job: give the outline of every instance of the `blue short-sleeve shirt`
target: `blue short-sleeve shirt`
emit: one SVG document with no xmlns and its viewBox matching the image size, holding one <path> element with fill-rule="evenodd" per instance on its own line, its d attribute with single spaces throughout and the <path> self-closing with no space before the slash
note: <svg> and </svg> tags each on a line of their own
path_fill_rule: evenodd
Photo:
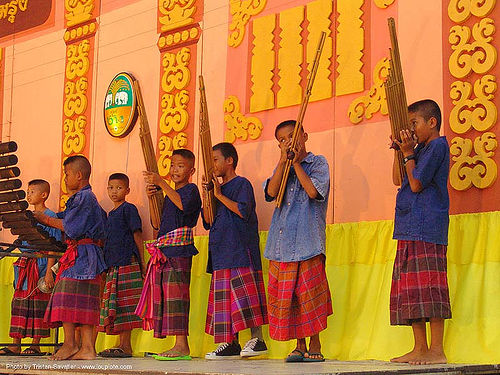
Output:
<svg viewBox="0 0 500 375">
<path fill-rule="evenodd" d="M 133 254 L 139 260 L 139 250 L 134 240 L 134 233 L 142 230 L 142 223 L 136 206 L 128 202 L 123 202 L 120 206 L 114 209 L 109 212 L 106 224 L 106 238 L 104 248 L 104 255 L 107 267 L 130 265 Z"/>
<path fill-rule="evenodd" d="M 301 162 L 302 167 L 311 180 L 319 194 L 316 199 L 311 199 L 303 188 L 292 166 L 287 182 L 285 194 L 280 208 L 275 208 L 269 231 L 264 255 L 267 259 L 282 262 L 296 262 L 306 260 L 325 252 L 326 230 L 326 217 L 330 184 L 329 166 L 325 157 L 309 152 Z M 275 200 L 267 192 L 270 177 L 264 184 L 265 199 L 269 202 Z"/>
<path fill-rule="evenodd" d="M 192 228 L 195 227 L 198 220 L 201 208 L 201 198 L 197 186 L 192 183 L 188 184 L 175 191 L 180 195 L 183 208 L 181 211 L 166 195 L 163 207 L 160 228 L 158 233 L 158 237 L 162 236 L 175 229 L 187 226 Z M 181 246 L 166 246 L 161 249 L 165 256 L 170 257 L 187 257 L 196 255 L 198 252 L 194 244 Z"/>
<path fill-rule="evenodd" d="M 249 180 L 241 176 L 237 176 L 221 186 L 221 190 L 222 194 L 233 201 L 237 202 L 238 208 L 243 218 L 230 210 L 218 200 L 216 202 L 216 213 L 211 228 L 205 220 L 204 225 L 206 229 L 210 229 L 209 236 L 209 260 L 207 268 L 207 272 L 211 272 L 215 270 L 227 269 L 241 267 L 251 267 L 255 270 L 262 270 L 260 255 L 258 228 L 258 222 L 256 212 L 256 205 L 253 188 Z"/>
<path fill-rule="evenodd" d="M 421 241 L 439 244 L 447 245 L 448 241 L 449 209 L 449 198 L 447 185 L 449 170 L 449 148 L 446 137 L 442 136 L 431 141 L 427 144 L 418 144 L 415 150 L 415 161 L 416 165 L 412 175 L 421 182 L 423 189 L 417 193 L 412 192 L 406 175 L 396 197 L 395 220 L 393 238 L 400 240 Z"/>
</svg>

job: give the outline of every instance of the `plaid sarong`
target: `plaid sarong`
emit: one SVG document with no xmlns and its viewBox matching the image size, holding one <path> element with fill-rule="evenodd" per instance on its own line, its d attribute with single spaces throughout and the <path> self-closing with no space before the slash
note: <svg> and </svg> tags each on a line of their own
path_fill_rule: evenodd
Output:
<svg viewBox="0 0 500 375">
<path fill-rule="evenodd" d="M 14 264 L 19 267 L 19 276 L 15 291 L 13 296 L 11 308 L 11 322 L 9 336 L 13 338 L 21 338 L 30 337 L 34 338 L 49 337 L 50 333 L 49 327 L 43 320 L 47 305 L 50 298 L 50 294 L 43 293 L 36 288 L 39 276 L 38 267 L 36 259 L 21 257 Z M 28 287 L 26 291 L 21 289 L 25 279 L 28 279 Z"/>
<path fill-rule="evenodd" d="M 111 267 L 107 272 L 104 293 L 102 298 L 100 314 L 100 323 L 96 330 L 112 335 L 116 335 L 123 331 L 129 331 L 133 329 L 142 327 L 142 321 L 134 312 L 139 301 L 143 285 L 141 271 L 138 261 L 134 261 L 131 265 Z"/>
<path fill-rule="evenodd" d="M 89 280 L 81 280 L 66 278 L 61 278 L 56 284 L 48 305 L 44 319 L 51 328 L 59 327 L 64 322 L 89 325 L 99 325 L 100 291 L 100 275 L 97 278 Z"/>
<path fill-rule="evenodd" d="M 162 295 L 154 294 L 160 290 L 154 286 L 159 282 L 156 276 L 160 274 L 158 269 L 163 269 L 163 264 L 167 263 L 167 257 L 161 252 L 161 247 L 172 246 L 180 246 L 192 244 L 194 243 L 192 228 L 188 227 L 181 227 L 169 232 L 165 235 L 158 238 L 156 241 L 146 244 L 146 250 L 150 253 L 151 257 L 149 261 L 143 288 L 135 313 L 143 319 L 143 330 L 151 330 L 156 325 L 155 316 L 153 309 L 154 301 L 162 301 Z M 188 297 L 189 300 L 189 292 Z"/>
<path fill-rule="evenodd" d="M 237 332 L 249 328 L 258 327 L 268 323 L 266 300 L 262 271 L 255 271 L 248 267 L 240 267 L 236 268 L 217 270 L 213 271 L 209 295 L 205 332 L 214 336 L 215 343 L 232 342 Z"/>
<path fill-rule="evenodd" d="M 284 341 L 314 336 L 327 327 L 327 317 L 333 313 L 331 298 L 325 271 L 325 256 L 321 254 L 305 261 L 293 262 L 285 262 L 269 261 L 268 299 L 270 322 L 269 326 L 270 336 L 273 340 Z"/>
<path fill-rule="evenodd" d="M 390 315 L 391 325 L 411 325 L 414 321 L 428 320 L 432 318 L 439 318 L 446 319 L 451 318 L 451 310 L 447 280 L 447 261 L 446 256 L 447 246 L 419 241 L 398 241 L 397 250 L 393 271 L 390 299 Z"/>
</svg>

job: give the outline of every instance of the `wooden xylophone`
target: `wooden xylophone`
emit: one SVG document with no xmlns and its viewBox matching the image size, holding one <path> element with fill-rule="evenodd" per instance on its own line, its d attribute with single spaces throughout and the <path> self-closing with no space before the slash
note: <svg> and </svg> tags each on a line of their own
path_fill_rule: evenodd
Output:
<svg viewBox="0 0 500 375">
<path fill-rule="evenodd" d="M 16 241 L 12 244 L 0 242 L 0 246 L 7 246 L 8 248 L 0 252 L 0 256 L 29 256 L 31 257 L 48 256 L 44 254 L 36 254 L 37 251 L 47 251 L 59 253 L 63 253 L 66 249 L 66 245 L 52 237 L 44 230 L 40 227 L 34 217 L 32 212 L 28 210 L 29 204 L 25 199 L 26 195 L 25 191 L 21 190 L 22 182 L 18 178 L 20 175 L 20 170 L 16 165 L 18 162 L 18 157 L 14 154 L 17 150 L 17 144 L 12 141 L 10 142 L 0 143 L 0 221 L 4 229 L 9 229 L 12 234 L 18 237 Z M 35 251 L 31 256 L 27 253 L 19 254 L 8 254 L 13 250 L 20 247 Z"/>
</svg>

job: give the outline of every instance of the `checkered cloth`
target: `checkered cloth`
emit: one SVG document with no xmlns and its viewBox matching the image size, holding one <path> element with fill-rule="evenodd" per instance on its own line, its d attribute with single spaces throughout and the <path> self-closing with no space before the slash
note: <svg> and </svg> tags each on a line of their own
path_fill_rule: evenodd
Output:
<svg viewBox="0 0 500 375">
<path fill-rule="evenodd" d="M 213 272 L 209 295 L 205 332 L 214 336 L 215 343 L 232 342 L 237 332 L 249 328 L 257 327 L 268 323 L 266 300 L 262 271 L 255 271 L 248 267 L 240 267 L 236 268 L 217 270 Z"/>
<path fill-rule="evenodd" d="M 39 276 L 38 266 L 36 259 L 21 257 L 14 264 L 19 267 L 19 276 L 15 291 L 13 296 L 11 308 L 11 322 L 9 336 L 13 338 L 21 338 L 30 337 L 34 338 L 49 337 L 50 333 L 49 327 L 43 320 L 47 305 L 50 298 L 50 294 L 43 293 L 36 288 Z M 28 286 L 27 290 L 22 290 L 22 286 L 26 277 L 28 281 Z"/>
<path fill-rule="evenodd" d="M 391 325 L 410 325 L 414 322 L 424 319 L 428 321 L 431 318 L 441 318 L 446 319 L 451 318 L 451 311 L 447 279 L 447 261 L 446 256 L 447 246 L 419 241 L 398 241 L 396 257 L 394 264 L 390 300 L 390 315 Z"/>
<path fill-rule="evenodd" d="M 129 331 L 133 329 L 142 327 L 142 321 L 134 312 L 139 300 L 142 290 L 143 284 L 140 266 L 135 260 L 132 264 L 124 266 L 119 266 L 111 267 L 107 272 L 104 292 L 101 303 L 100 320 L 97 330 L 112 335 L 116 335 L 123 331 Z"/>
<path fill-rule="evenodd" d="M 150 258 L 142 292 L 135 313 L 137 315 L 143 319 L 143 330 L 152 330 L 157 323 L 153 309 L 154 301 L 163 301 L 163 296 L 158 293 L 161 289 L 155 287 L 159 282 L 156 276 L 160 274 L 159 269 L 163 270 L 164 265 L 169 260 L 162 252 L 160 248 L 167 246 L 180 246 L 194 243 L 192 231 L 191 227 L 181 227 L 169 232 L 165 235 L 158 238 L 157 240 L 146 245 L 146 247 L 152 258 Z M 189 291 L 187 297 L 189 300 Z"/>
<path fill-rule="evenodd" d="M 325 255 L 319 255 L 304 261 L 296 262 L 282 262 L 270 261 L 269 267 L 268 299 L 270 322 L 270 338 L 280 341 L 309 337 L 317 334 L 327 328 L 327 317 L 333 313 L 330 293 L 325 270 Z"/>
<path fill-rule="evenodd" d="M 97 278 L 89 280 L 81 280 L 66 278 L 61 278 L 56 284 L 48 305 L 44 319 L 51 328 L 59 327 L 64 322 L 89 325 L 99 325 L 100 297 L 100 275 Z"/>
</svg>

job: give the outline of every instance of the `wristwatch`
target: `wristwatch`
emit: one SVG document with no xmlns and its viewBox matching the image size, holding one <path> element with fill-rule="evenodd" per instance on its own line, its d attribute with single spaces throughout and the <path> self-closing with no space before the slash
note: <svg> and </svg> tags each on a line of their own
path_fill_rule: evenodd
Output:
<svg viewBox="0 0 500 375">
<path fill-rule="evenodd" d="M 405 157 L 404 157 L 403 161 L 405 165 L 409 160 L 415 160 L 415 154 L 410 154 L 412 155 L 409 155 Z"/>
</svg>

